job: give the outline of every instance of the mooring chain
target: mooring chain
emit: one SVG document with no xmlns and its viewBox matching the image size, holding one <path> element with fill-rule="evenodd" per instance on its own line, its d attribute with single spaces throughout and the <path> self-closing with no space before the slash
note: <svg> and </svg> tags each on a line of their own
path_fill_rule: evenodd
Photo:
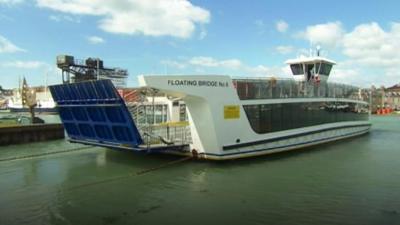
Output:
<svg viewBox="0 0 400 225">
<path fill-rule="evenodd" d="M 159 165 L 155 167 L 150 168 L 135 172 L 132 172 L 122 176 L 117 176 L 102 180 L 84 184 L 69 188 L 66 190 L 74 190 L 80 188 L 111 182 L 131 177 L 138 176 L 151 172 L 170 166 L 193 159 L 193 156 L 189 156 L 182 158 Z M 37 154 L 15 157 L 6 158 L 0 159 L 0 162 L 11 161 L 25 159 L 29 159 L 46 156 L 56 154 L 72 152 L 76 151 L 85 150 L 93 147 L 89 146 L 89 147 L 85 146 L 87 147 L 83 147 L 72 149 L 70 149 L 53 152 L 48 152 Z"/>
<path fill-rule="evenodd" d="M 81 188 L 107 183 L 112 182 L 119 180 L 126 179 L 126 178 L 138 176 L 151 172 L 170 166 L 193 159 L 192 155 L 187 157 L 183 158 L 165 163 L 152 168 L 146 169 L 136 172 L 132 172 L 125 175 L 112 177 L 107 179 L 92 182 L 72 187 L 67 189 L 67 191 L 70 191 L 75 190 Z"/>
<path fill-rule="evenodd" d="M 9 161 L 19 160 L 24 159 L 29 159 L 46 156 L 56 154 L 72 152 L 84 150 L 91 148 L 93 148 L 92 146 L 88 147 L 87 146 L 83 147 L 73 149 L 70 149 L 58 151 L 52 152 L 53 151 L 41 153 L 30 155 L 22 156 L 18 156 L 14 157 L 4 158 L 0 159 L 0 162 Z"/>
</svg>

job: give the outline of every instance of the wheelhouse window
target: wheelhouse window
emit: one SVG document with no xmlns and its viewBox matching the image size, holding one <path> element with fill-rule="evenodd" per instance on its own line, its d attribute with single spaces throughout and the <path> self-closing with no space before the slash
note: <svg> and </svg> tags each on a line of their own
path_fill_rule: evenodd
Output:
<svg viewBox="0 0 400 225">
<path fill-rule="evenodd" d="M 315 63 L 315 73 L 317 74 L 321 74 L 321 63 L 317 63 L 319 62 Z"/>
<path fill-rule="evenodd" d="M 320 74 L 329 75 L 331 71 L 332 67 L 332 65 L 330 64 L 322 63 L 321 66 L 320 70 Z"/>
<path fill-rule="evenodd" d="M 293 75 L 299 75 L 304 74 L 304 72 L 303 65 L 301 64 L 294 64 L 290 65 L 290 67 L 292 71 Z"/>
<path fill-rule="evenodd" d="M 331 71 L 332 67 L 332 65 L 331 64 L 323 63 L 316 63 L 315 66 L 316 66 L 316 70 L 315 70 L 317 74 L 329 75 Z"/>
</svg>

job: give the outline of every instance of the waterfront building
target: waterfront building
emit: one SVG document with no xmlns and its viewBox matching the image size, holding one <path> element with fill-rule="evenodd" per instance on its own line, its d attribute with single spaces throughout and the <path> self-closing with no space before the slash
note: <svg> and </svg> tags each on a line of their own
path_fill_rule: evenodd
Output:
<svg viewBox="0 0 400 225">
<path fill-rule="evenodd" d="M 386 89 L 383 85 L 379 88 L 374 87 L 376 86 L 372 86 L 370 90 L 372 98 L 371 101 L 371 112 L 376 114 L 378 110 L 387 109 L 398 111 L 400 110 L 400 84 L 396 84 Z"/>
</svg>

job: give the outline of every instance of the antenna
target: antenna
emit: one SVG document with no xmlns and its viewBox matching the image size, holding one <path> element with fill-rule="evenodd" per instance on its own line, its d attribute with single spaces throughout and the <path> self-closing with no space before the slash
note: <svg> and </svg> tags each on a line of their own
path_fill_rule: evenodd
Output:
<svg viewBox="0 0 400 225">
<path fill-rule="evenodd" d="M 314 44 L 313 40 L 310 40 L 309 55 L 309 57 L 313 57 L 313 48 Z"/>
<path fill-rule="evenodd" d="M 319 45 L 316 46 L 317 51 L 317 55 L 319 58 L 320 54 L 321 46 Z"/>
</svg>

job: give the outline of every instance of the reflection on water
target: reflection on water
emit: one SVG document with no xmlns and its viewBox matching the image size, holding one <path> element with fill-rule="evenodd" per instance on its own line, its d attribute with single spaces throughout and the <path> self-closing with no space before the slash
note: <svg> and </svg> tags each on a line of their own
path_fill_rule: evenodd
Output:
<svg viewBox="0 0 400 225">
<path fill-rule="evenodd" d="M 0 162 L 0 224 L 200 224 L 397 224 L 400 219 L 400 178 L 398 141 L 400 137 L 400 117 L 373 117 L 373 129 L 370 134 L 344 141 L 312 148 L 307 150 L 265 157 L 219 163 L 207 162 L 189 161 L 140 175 L 131 175 L 136 173 L 177 159 L 177 157 L 128 153 L 100 148 L 91 148 L 76 152 L 50 155 L 46 157 Z M 72 145 L 64 141 L 52 141 L 50 142 L 4 147 L 0 148 L 0 159 L 8 158 L 12 155 L 26 155 L 74 148 L 80 145 Z"/>
</svg>

